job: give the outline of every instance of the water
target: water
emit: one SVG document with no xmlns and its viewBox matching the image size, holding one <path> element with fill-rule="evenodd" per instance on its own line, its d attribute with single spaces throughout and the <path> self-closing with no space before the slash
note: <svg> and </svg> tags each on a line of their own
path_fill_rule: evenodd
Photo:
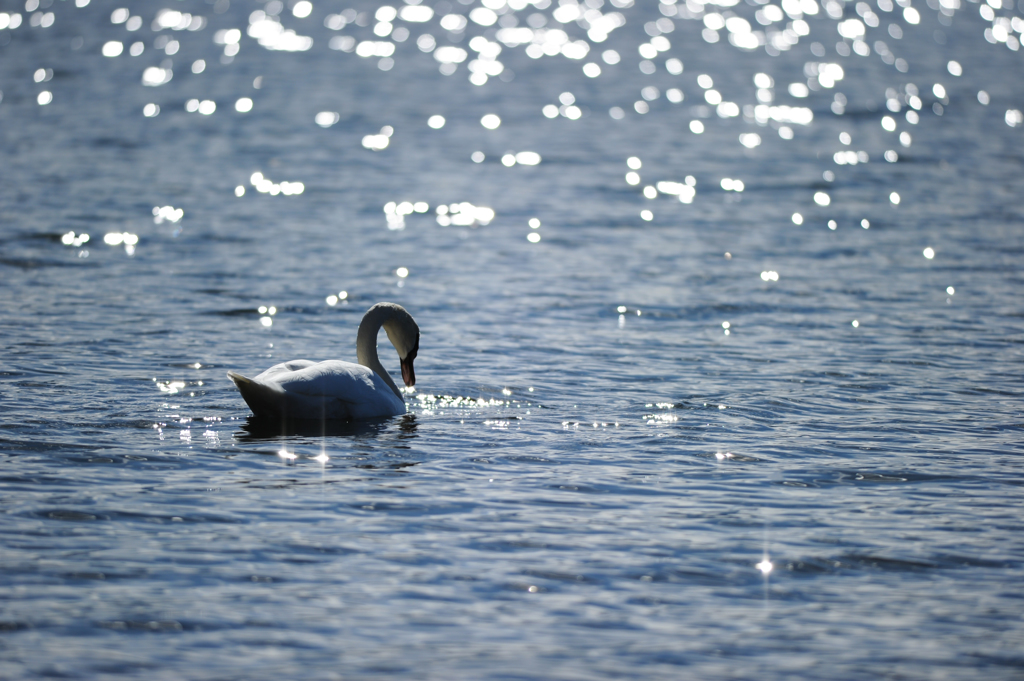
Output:
<svg viewBox="0 0 1024 681">
<path fill-rule="evenodd" d="M 0 674 L 5 678 L 351 678 L 562 679 L 1019 678 L 1024 662 L 1021 418 L 1022 80 L 1019 7 L 1004 3 L 789 5 L 784 12 L 750 5 L 600 6 L 626 22 L 589 15 L 590 36 L 568 6 L 491 3 L 503 24 L 459 26 L 449 13 L 491 21 L 482 6 L 441 3 L 429 21 L 376 28 L 376 5 L 182 2 L 130 5 L 35 1 L 0 7 L 1 172 L 0 193 L 2 544 Z M 224 372 L 254 373 L 285 359 L 354 359 L 355 330 L 364 310 L 381 299 L 405 304 L 424 331 L 408 415 L 386 421 L 282 429 L 254 422 Z M 571 57 L 530 54 L 499 28 L 538 26 L 538 14 Z M 520 151 L 540 154 L 539 165 L 502 164 Z M 442 47 L 464 49 L 464 62 L 441 64 Z M 276 42 L 267 13 L 296 35 Z M 381 357 L 394 374 L 399 365 L 385 340 Z"/>
</svg>

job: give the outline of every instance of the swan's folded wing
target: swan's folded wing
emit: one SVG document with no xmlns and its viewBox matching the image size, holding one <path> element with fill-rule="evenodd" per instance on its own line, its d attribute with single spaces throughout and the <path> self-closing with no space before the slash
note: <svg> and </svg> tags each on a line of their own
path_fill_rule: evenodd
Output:
<svg viewBox="0 0 1024 681">
<path fill-rule="evenodd" d="M 265 381 L 271 377 L 287 375 L 316 365 L 318 363 L 308 360 L 293 360 L 275 365 L 264 371 L 254 378 L 258 381 Z"/>
<path fill-rule="evenodd" d="M 326 361 L 307 365 L 288 371 L 279 371 L 269 376 L 270 369 L 257 379 L 290 394 L 316 398 L 332 398 L 351 403 L 369 399 L 375 391 L 372 371 L 364 366 L 341 361 Z"/>
<path fill-rule="evenodd" d="M 330 360 L 315 364 L 288 374 L 283 374 L 275 381 L 276 387 L 290 397 L 292 413 L 322 412 L 329 418 L 369 418 L 406 413 L 405 405 L 380 378 L 368 367 L 338 360 Z"/>
</svg>

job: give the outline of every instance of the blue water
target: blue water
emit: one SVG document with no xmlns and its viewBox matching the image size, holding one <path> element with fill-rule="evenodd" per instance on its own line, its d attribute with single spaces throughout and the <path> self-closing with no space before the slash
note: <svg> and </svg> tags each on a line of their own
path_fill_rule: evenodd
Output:
<svg viewBox="0 0 1024 681">
<path fill-rule="evenodd" d="M 427 22 L 376 21 L 378 5 L 341 3 L 133 2 L 127 12 L 104 0 L 0 4 L 0 559 L 0 674 L 3 678 L 356 679 L 1017 679 L 1024 668 L 1024 552 L 1022 428 L 1024 80 L 1021 5 L 971 2 L 785 4 L 790 15 L 758 5 L 511 5 L 440 3 Z M 355 331 L 364 310 L 384 299 L 405 305 L 423 330 L 407 415 L 377 422 L 281 427 L 254 421 L 225 372 L 255 373 L 285 359 L 355 359 Z M 534 32 L 532 53 L 497 29 L 537 27 L 567 34 Z M 276 19 L 292 43 L 256 40 Z M 394 374 L 399 363 L 382 335 L 381 358 Z M 505 165 L 525 150 L 541 156 L 538 164 Z"/>
</svg>

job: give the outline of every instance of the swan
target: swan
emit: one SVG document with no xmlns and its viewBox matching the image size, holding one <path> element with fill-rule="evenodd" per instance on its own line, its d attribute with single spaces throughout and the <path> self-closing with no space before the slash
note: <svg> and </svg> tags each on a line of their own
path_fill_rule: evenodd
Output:
<svg viewBox="0 0 1024 681">
<path fill-rule="evenodd" d="M 337 360 L 314 362 L 307 360 L 294 360 L 275 365 L 252 379 L 232 371 L 227 373 L 256 417 L 284 420 L 316 419 L 321 420 L 355 420 L 392 416 L 406 413 L 404 398 L 395 383 L 379 361 L 376 344 L 378 332 L 382 326 L 399 355 L 403 380 L 411 388 L 415 383 L 413 363 L 419 348 L 419 328 L 411 315 L 398 304 L 383 302 L 373 306 L 365 313 L 357 332 L 356 348 L 358 364 Z"/>
</svg>

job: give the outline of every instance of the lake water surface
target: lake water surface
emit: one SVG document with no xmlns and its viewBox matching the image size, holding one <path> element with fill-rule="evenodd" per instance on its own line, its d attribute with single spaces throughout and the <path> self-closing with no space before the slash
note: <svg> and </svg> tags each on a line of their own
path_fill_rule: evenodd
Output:
<svg viewBox="0 0 1024 681">
<path fill-rule="evenodd" d="M 48 0 L 0 5 L 0 678 L 197 679 L 1015 679 L 1024 671 L 1023 417 L 1024 67 L 1022 2 L 951 0 L 758 4 L 492 0 L 399 6 L 332 0 L 305 2 Z M 407 415 L 377 422 L 280 427 L 254 421 L 225 372 L 255 373 L 285 359 L 355 359 L 355 332 L 364 310 L 384 299 L 405 305 L 423 330 Z M 394 374 L 399 362 L 382 335 L 381 358 Z"/>
</svg>

